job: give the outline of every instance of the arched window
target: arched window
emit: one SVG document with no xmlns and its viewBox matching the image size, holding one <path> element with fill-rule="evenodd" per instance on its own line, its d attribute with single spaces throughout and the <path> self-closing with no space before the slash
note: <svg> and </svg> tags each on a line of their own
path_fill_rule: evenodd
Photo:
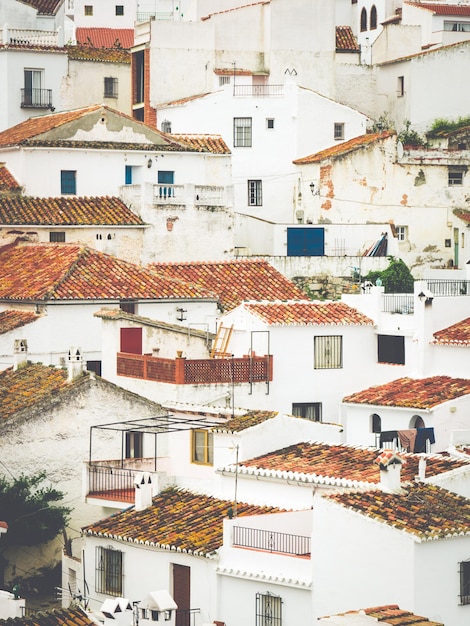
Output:
<svg viewBox="0 0 470 626">
<path fill-rule="evenodd" d="M 381 417 L 377 414 L 372 414 L 371 419 L 371 432 L 376 433 L 381 433 Z"/>
<path fill-rule="evenodd" d="M 370 13 L 370 30 L 373 30 L 377 28 L 377 10 L 375 5 L 372 5 Z"/>
<path fill-rule="evenodd" d="M 410 429 L 417 428 L 424 428 L 425 426 L 424 420 L 423 420 L 421 416 L 417 415 L 415 415 L 411 418 L 410 423 Z"/>
<path fill-rule="evenodd" d="M 367 31 L 367 12 L 365 8 L 363 7 L 361 11 L 360 24 L 360 31 L 362 32 Z"/>
</svg>

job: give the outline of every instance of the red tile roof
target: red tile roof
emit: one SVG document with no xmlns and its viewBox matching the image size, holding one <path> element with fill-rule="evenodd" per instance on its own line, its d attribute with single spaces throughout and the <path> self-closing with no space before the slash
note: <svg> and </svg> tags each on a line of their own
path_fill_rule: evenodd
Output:
<svg viewBox="0 0 470 626">
<path fill-rule="evenodd" d="M 329 444 L 317 442 L 303 442 L 248 460 L 244 460 L 239 463 L 238 471 L 242 474 L 257 474 L 292 480 L 347 487 L 363 485 L 374 485 L 380 483 L 380 470 L 376 461 L 382 451 L 375 448 L 357 447 L 341 444 Z M 426 477 L 433 476 L 463 467 L 470 467 L 467 462 L 440 455 L 427 455 L 426 460 Z M 401 471 L 402 481 L 413 480 L 418 475 L 420 455 L 411 453 L 399 453 L 404 462 Z"/>
<path fill-rule="evenodd" d="M 434 333 L 434 343 L 442 345 L 449 345 L 470 346 L 470 317 L 469 317 L 453 325 Z"/>
<path fill-rule="evenodd" d="M 11 626 L 96 626 L 96 622 L 92 620 L 79 608 L 70 608 L 66 609 L 55 609 L 48 611 L 39 611 L 24 617 L 10 618 L 6 620 L 0 620 L 0 624 Z"/>
<path fill-rule="evenodd" d="M 354 492 L 345 492 L 333 494 L 326 493 L 322 496 L 356 512 L 361 513 L 379 522 L 384 523 L 397 529 L 408 533 L 424 541 L 470 534 L 470 499 L 461 496 L 431 484 L 418 482 L 403 483 L 400 491 L 388 493 L 377 490 Z"/>
<path fill-rule="evenodd" d="M 220 135 L 198 134 L 169 134 L 168 136 L 179 142 L 187 144 L 197 151 L 200 152 L 208 152 L 216 154 L 231 154 L 230 150 Z"/>
<path fill-rule="evenodd" d="M 55 15 L 62 4 L 64 0 L 21 0 L 23 4 L 29 5 L 30 6 L 38 11 L 38 14 L 49 15 Z"/>
<path fill-rule="evenodd" d="M 42 400 L 46 400 L 67 386 L 67 371 L 37 364 L 32 364 L 19 368 L 16 372 L 10 368 L 0 372 L 0 418 L 7 419 L 22 411 L 29 409 Z"/>
<path fill-rule="evenodd" d="M 19 184 L 5 165 L 5 163 L 0 163 L 0 194 L 5 193 L 17 193 L 21 188 Z"/>
<path fill-rule="evenodd" d="M 222 432 L 239 432 L 265 422 L 275 417 L 280 413 L 273 411 L 251 411 L 246 414 L 234 417 L 228 420 L 223 424 L 212 428 L 213 431 Z"/>
<path fill-rule="evenodd" d="M 136 215 L 117 197 L 69 197 L 39 198 L 27 196 L 0 196 L 0 224 L 5 225 L 108 225 L 131 226 L 144 225 L 143 221 Z"/>
<path fill-rule="evenodd" d="M 86 534 L 128 542 L 143 543 L 154 547 L 186 552 L 202 556 L 210 556 L 223 545 L 223 519 L 228 516 L 229 509 L 233 506 L 233 502 L 204 495 L 198 495 L 188 491 L 171 488 L 153 498 L 153 505 L 142 511 L 129 509 L 90 525 L 83 529 Z M 237 503 L 237 515 L 241 517 L 247 515 L 255 515 L 279 512 L 280 509 Z"/>
<path fill-rule="evenodd" d="M 30 311 L 5 310 L 5 311 L 0 312 L 0 335 L 7 333 L 17 328 L 22 327 L 39 319 L 40 315 Z"/>
<path fill-rule="evenodd" d="M 374 133 L 366 134 L 332 146 L 314 154 L 294 160 L 293 163 L 299 165 L 321 162 L 326 159 L 339 157 L 362 148 L 367 147 L 379 141 L 382 141 L 394 135 L 396 133 L 390 131 L 386 131 L 381 133 Z"/>
<path fill-rule="evenodd" d="M 435 15 L 454 16 L 463 16 L 470 17 L 470 5 L 466 4 L 454 4 L 456 5 L 441 3 L 442 4 L 421 2 L 405 2 L 406 5 L 426 10 L 431 12 Z"/>
<path fill-rule="evenodd" d="M 0 249 L 0 299 L 6 301 L 103 300 L 136 299 L 154 300 L 178 298 L 190 298 L 215 300 L 216 296 L 199 287 L 159 275 L 139 266 L 77 244 L 27 244 Z"/>
<path fill-rule="evenodd" d="M 446 376 L 436 376 L 422 379 L 402 378 L 355 393 L 345 397 L 342 402 L 380 406 L 403 407 L 421 409 L 430 409 L 445 402 L 470 394 L 470 379 L 453 378 Z"/>
<path fill-rule="evenodd" d="M 202 22 L 213 17 L 213 16 L 240 10 L 251 7 L 260 5 L 269 4 L 271 0 L 262 0 L 258 2 L 249 3 L 245 5 L 238 6 L 209 14 L 201 18 Z"/>
<path fill-rule="evenodd" d="M 350 26 L 336 26 L 336 52 L 358 52 L 361 51 L 356 38 L 354 35 Z"/>
<path fill-rule="evenodd" d="M 129 50 L 134 44 L 134 29 L 94 28 L 78 27 L 76 30 L 76 36 L 77 44 L 89 46 L 93 48 L 116 48 Z"/>
<path fill-rule="evenodd" d="M 268 300 L 283 299 L 306 299 L 305 294 L 293 283 L 266 261 L 258 260 L 242 260 L 211 262 L 167 263 L 157 263 L 150 265 L 151 269 L 162 275 L 183 280 L 209 290 L 217 294 L 224 309 L 229 310 L 237 306 L 244 300 L 253 300 L 264 299 Z"/>
<path fill-rule="evenodd" d="M 70 60 L 79 60 L 99 62 L 122 63 L 127 64 L 131 64 L 131 56 L 130 51 L 116 48 L 93 48 L 89 46 L 67 46 L 67 53 Z"/>
<path fill-rule="evenodd" d="M 455 215 L 463 221 L 470 225 L 470 211 L 466 209 L 454 209 L 453 211 L 454 215 Z"/>
<path fill-rule="evenodd" d="M 366 614 L 384 626 L 444 626 L 444 624 L 439 622 L 429 621 L 428 618 L 422 617 L 408 611 L 400 609 L 397 605 L 385 605 L 381 606 L 368 608 L 357 611 L 350 611 L 338 615 L 351 617 L 351 626 L 355 625 L 355 616 Z M 344 626 L 347 626 L 347 621 L 344 621 Z"/>
<path fill-rule="evenodd" d="M 350 325 L 366 325 L 370 326 L 374 325 L 374 321 L 343 302 L 316 302 L 310 301 L 292 302 L 275 302 L 243 303 L 245 310 L 271 326 L 296 325 Z"/>
</svg>

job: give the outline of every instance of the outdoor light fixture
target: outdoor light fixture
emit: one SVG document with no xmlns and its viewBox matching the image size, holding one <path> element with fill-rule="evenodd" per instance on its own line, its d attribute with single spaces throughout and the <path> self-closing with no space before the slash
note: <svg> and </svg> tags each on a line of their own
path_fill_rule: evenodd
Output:
<svg viewBox="0 0 470 626">
<path fill-rule="evenodd" d="M 147 167 L 150 169 L 152 166 L 152 160 L 150 157 L 147 162 Z"/>
<path fill-rule="evenodd" d="M 311 182 L 309 186 L 311 191 L 312 195 L 319 195 L 319 190 L 315 190 L 315 183 L 313 182 Z"/>
</svg>

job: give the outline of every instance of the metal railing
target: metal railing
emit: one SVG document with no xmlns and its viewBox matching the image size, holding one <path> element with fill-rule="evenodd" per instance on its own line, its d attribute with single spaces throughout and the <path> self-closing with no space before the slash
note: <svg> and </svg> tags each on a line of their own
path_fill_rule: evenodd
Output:
<svg viewBox="0 0 470 626">
<path fill-rule="evenodd" d="M 382 301 L 382 312 L 404 314 L 414 314 L 414 294 L 383 294 Z"/>
<path fill-rule="evenodd" d="M 21 108 L 46 108 L 53 109 L 52 102 L 52 90 L 48 89 L 30 88 L 21 88 Z"/>
<path fill-rule="evenodd" d="M 470 280 L 435 279 L 427 279 L 426 281 L 428 289 L 430 290 L 435 297 L 457 296 L 462 295 L 470 295 Z"/>
<path fill-rule="evenodd" d="M 272 531 L 234 526 L 233 529 L 233 546 L 244 547 L 279 553 L 301 556 L 309 556 L 311 549 L 311 537 L 296 535 Z"/>
<path fill-rule="evenodd" d="M 137 22 L 146 22 L 150 20 L 168 21 L 174 19 L 174 13 L 170 12 L 137 12 Z"/>
<path fill-rule="evenodd" d="M 235 96 L 264 97 L 281 96 L 284 94 L 284 85 L 234 85 L 233 91 L 233 95 Z"/>
<path fill-rule="evenodd" d="M 122 469 L 106 466 L 101 466 L 92 464 L 88 466 L 89 484 L 88 495 L 93 496 L 98 496 L 124 502 L 134 502 L 135 498 L 135 489 L 134 480 L 138 471 L 130 469 Z"/>
</svg>

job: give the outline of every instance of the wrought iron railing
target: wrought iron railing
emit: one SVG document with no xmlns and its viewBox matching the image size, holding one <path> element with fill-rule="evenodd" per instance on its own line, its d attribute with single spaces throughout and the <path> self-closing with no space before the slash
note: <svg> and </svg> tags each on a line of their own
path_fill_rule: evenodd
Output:
<svg viewBox="0 0 470 626">
<path fill-rule="evenodd" d="M 414 314 L 414 298 L 413 294 L 383 294 L 382 301 L 382 312 L 404 314 Z"/>
<path fill-rule="evenodd" d="M 47 108 L 52 109 L 52 90 L 48 89 L 30 88 L 21 88 L 21 108 Z"/>
<path fill-rule="evenodd" d="M 426 281 L 428 289 L 430 290 L 435 297 L 457 296 L 464 295 L 470 295 L 470 280 L 435 279 L 427 279 Z"/>
<path fill-rule="evenodd" d="M 87 495 L 96 497 L 101 496 L 106 498 L 124 502 L 134 502 L 135 498 L 135 487 L 134 480 L 138 471 L 131 469 L 122 469 L 100 465 L 90 464 L 88 467 L 88 474 L 89 486 Z"/>
<path fill-rule="evenodd" d="M 284 93 L 284 85 L 234 85 L 234 90 L 233 92 L 234 96 L 268 97 L 277 96 L 282 96 Z"/>
<path fill-rule="evenodd" d="M 234 526 L 233 529 L 233 545 L 236 546 L 262 550 L 271 552 L 287 554 L 299 556 L 309 556 L 311 549 L 311 538 L 307 536 L 296 535 L 272 531 Z"/>
</svg>

